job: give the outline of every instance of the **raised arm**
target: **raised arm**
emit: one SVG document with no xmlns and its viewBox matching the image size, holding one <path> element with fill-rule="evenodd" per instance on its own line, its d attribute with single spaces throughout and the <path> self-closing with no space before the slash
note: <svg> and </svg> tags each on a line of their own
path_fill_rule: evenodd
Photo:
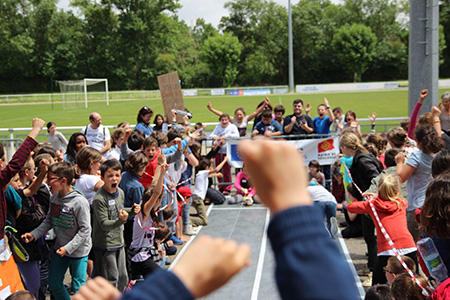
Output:
<svg viewBox="0 0 450 300">
<path fill-rule="evenodd" d="M 433 126 L 437 132 L 438 136 L 441 137 L 442 135 L 442 130 L 440 120 L 441 111 L 437 106 L 433 106 L 431 110 L 432 114 L 433 122 Z"/>
<path fill-rule="evenodd" d="M 41 171 L 34 181 L 31 183 L 29 187 L 23 190 L 24 196 L 28 197 L 32 196 L 38 192 L 47 173 L 49 164 L 49 160 L 43 159 L 40 163 L 40 169 Z"/>
<path fill-rule="evenodd" d="M 149 201 L 146 202 L 142 208 L 143 216 L 144 221 L 146 221 L 150 214 L 150 213 L 162 191 L 162 187 L 164 179 L 164 176 L 169 166 L 166 162 L 166 159 L 162 151 L 158 157 L 158 161 L 154 176 L 152 182 L 152 186 L 154 186 L 152 195 Z"/>
<path fill-rule="evenodd" d="M 376 112 L 373 112 L 371 116 L 370 114 L 368 117 L 371 122 L 371 127 L 370 134 L 375 134 L 376 132 L 375 128 L 376 124 L 376 119 L 377 115 Z"/>
<path fill-rule="evenodd" d="M 420 96 L 418 101 L 416 104 L 410 117 L 410 124 L 408 130 L 408 137 L 409 137 L 415 140 L 415 128 L 416 130 L 418 116 L 423 103 L 426 98 L 428 94 L 428 91 L 429 90 L 425 89 L 420 92 Z"/>
<path fill-rule="evenodd" d="M 220 116 L 224 113 L 216 109 L 212 108 L 211 102 L 208 102 L 207 107 L 210 111 L 219 116 Z"/>
<path fill-rule="evenodd" d="M 326 106 L 327 111 L 329 116 L 330 122 L 334 122 L 335 118 L 333 111 L 326 97 L 324 97 L 324 102 Z"/>
<path fill-rule="evenodd" d="M 403 152 L 400 152 L 396 155 L 395 160 L 397 167 L 396 171 L 396 175 L 400 177 L 402 183 L 409 179 L 409 178 L 413 173 L 417 169 L 408 164 L 405 164 L 405 156 Z"/>
<path fill-rule="evenodd" d="M 305 112 L 307 116 L 311 117 L 310 113 L 311 109 L 311 106 L 309 102 L 305 105 Z"/>
<path fill-rule="evenodd" d="M 126 160 L 129 154 L 130 155 L 133 151 L 130 149 L 129 149 L 127 144 L 128 140 L 131 135 L 132 131 L 131 129 L 127 129 L 125 132 L 123 140 L 120 146 L 121 156 L 123 160 Z"/>
<path fill-rule="evenodd" d="M 249 115 L 248 116 L 248 121 L 252 120 L 253 119 L 264 110 L 264 107 L 269 104 L 270 104 L 269 98 L 266 95 L 264 102 L 264 104 L 262 105 L 255 111 Z"/>
<path fill-rule="evenodd" d="M 223 167 L 227 161 L 227 157 L 225 155 L 224 158 L 220 164 L 215 167 L 215 168 L 210 170 L 209 173 L 210 175 L 220 172 L 220 171 Z"/>
</svg>

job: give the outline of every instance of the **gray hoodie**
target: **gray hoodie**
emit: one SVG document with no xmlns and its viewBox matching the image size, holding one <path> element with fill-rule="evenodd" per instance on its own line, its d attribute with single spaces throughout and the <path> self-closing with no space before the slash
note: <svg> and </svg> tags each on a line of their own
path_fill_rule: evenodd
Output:
<svg viewBox="0 0 450 300">
<path fill-rule="evenodd" d="M 59 193 L 57 193 L 50 198 L 50 208 L 46 217 L 39 227 L 30 233 L 37 239 L 49 230 L 53 228 L 56 235 L 55 251 L 63 246 L 67 251 L 67 257 L 78 258 L 84 257 L 88 255 L 92 245 L 91 240 L 90 209 L 88 200 L 76 189 L 60 198 Z"/>
</svg>

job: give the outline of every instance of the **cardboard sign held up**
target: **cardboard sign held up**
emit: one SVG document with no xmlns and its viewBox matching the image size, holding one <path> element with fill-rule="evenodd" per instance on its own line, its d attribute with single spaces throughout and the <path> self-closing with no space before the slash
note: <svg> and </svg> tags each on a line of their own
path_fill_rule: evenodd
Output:
<svg viewBox="0 0 450 300">
<path fill-rule="evenodd" d="M 179 80 L 178 71 L 162 75 L 157 77 L 163 105 L 165 113 L 169 119 L 169 125 L 172 121 L 172 115 L 171 110 L 173 109 L 184 110 L 184 104 L 182 91 L 181 86 Z M 183 115 L 177 115 L 177 123 L 183 122 Z"/>
</svg>

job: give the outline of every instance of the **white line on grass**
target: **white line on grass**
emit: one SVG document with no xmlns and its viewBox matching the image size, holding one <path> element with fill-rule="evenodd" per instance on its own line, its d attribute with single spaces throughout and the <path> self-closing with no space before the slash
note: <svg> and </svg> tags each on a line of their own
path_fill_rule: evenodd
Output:
<svg viewBox="0 0 450 300">
<path fill-rule="evenodd" d="M 260 250 L 258 261 L 258 263 L 253 286 L 251 300 L 257 300 L 258 298 L 259 291 L 262 273 L 263 268 L 267 242 L 267 230 L 270 220 L 270 213 L 268 209 L 267 210 L 265 223 L 263 233 Z"/>
<path fill-rule="evenodd" d="M 192 238 L 186 243 L 177 256 L 171 265 L 168 270 L 171 271 L 177 263 L 180 258 L 189 246 L 195 239 L 196 238 L 203 227 L 204 226 L 199 226 L 198 229 L 197 234 L 190 237 Z M 209 216 L 209 215 L 212 210 L 215 204 L 211 203 L 207 211 L 206 215 Z"/>
</svg>

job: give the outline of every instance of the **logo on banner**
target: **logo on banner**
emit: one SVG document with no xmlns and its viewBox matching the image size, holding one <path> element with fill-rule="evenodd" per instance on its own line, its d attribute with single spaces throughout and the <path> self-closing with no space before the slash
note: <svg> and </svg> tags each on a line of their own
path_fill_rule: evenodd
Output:
<svg viewBox="0 0 450 300">
<path fill-rule="evenodd" d="M 238 150 L 238 145 L 236 144 L 232 144 L 230 145 L 231 159 L 233 161 L 243 161 L 243 160 L 239 151 Z"/>
<path fill-rule="evenodd" d="M 332 139 L 328 139 L 322 142 L 318 143 L 318 153 L 327 152 L 325 151 L 333 150 L 334 148 L 334 140 Z"/>
</svg>

